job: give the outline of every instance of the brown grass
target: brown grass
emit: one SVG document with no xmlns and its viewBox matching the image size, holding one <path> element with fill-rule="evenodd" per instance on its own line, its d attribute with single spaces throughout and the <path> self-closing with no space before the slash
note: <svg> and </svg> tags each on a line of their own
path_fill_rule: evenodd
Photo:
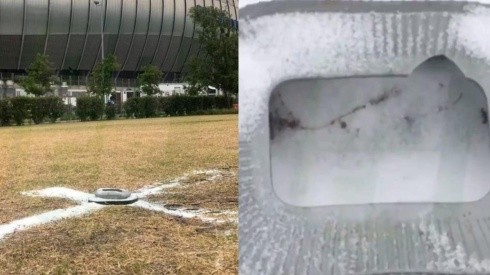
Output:
<svg viewBox="0 0 490 275">
<path fill-rule="evenodd" d="M 54 186 L 64 186 L 83 191 L 93 191 L 98 188 L 112 186 L 134 190 L 155 182 L 168 180 L 197 169 L 236 169 L 238 160 L 237 115 L 210 116 L 111 121 L 0 128 L 0 191 L 3 195 L 0 200 L 1 224 L 32 214 L 73 204 L 64 200 L 28 198 L 18 192 Z M 213 274 L 236 273 L 237 268 L 236 249 L 236 226 L 227 225 L 216 228 L 197 221 L 182 221 L 157 213 L 125 207 L 112 207 L 86 217 L 71 219 L 17 233 L 0 242 L 0 273 L 25 274 L 38 274 L 44 272 L 58 274 L 84 273 L 103 274 Z M 237 179 L 233 178 L 211 184 L 180 189 L 182 203 L 197 201 L 203 207 L 238 210 L 236 202 L 219 201 L 220 197 L 237 198 Z M 223 233 L 233 227 L 230 237 Z M 179 194 L 175 194 L 171 199 L 176 203 Z"/>
<path fill-rule="evenodd" d="M 183 182 L 182 186 L 167 189 L 165 193 L 150 196 L 147 200 L 154 202 L 171 205 L 176 208 L 200 208 L 226 210 L 238 210 L 238 179 L 237 177 L 238 169 L 228 169 L 229 171 L 224 173 L 223 176 L 216 180 L 211 182 L 203 181 L 205 177 L 201 176 L 193 176 L 187 181 Z"/>
<path fill-rule="evenodd" d="M 223 228 L 235 228 L 229 225 L 211 229 L 194 220 L 180 220 L 130 207 L 109 207 L 104 210 L 85 217 L 37 228 L 17 234 L 0 244 L 0 270 L 6 274 L 153 274 L 236 274 L 237 256 L 237 240 L 236 227 L 231 235 L 223 234 Z"/>
<path fill-rule="evenodd" d="M 0 218 L 0 224 L 7 223 L 13 220 L 22 218 L 30 215 L 37 214 L 50 210 L 60 208 L 65 208 L 69 206 L 75 205 L 75 203 L 71 201 L 62 199 L 54 198 L 53 199 L 47 198 L 36 197 L 27 199 L 26 197 L 19 194 L 7 194 L 0 202 L 2 208 Z"/>
</svg>

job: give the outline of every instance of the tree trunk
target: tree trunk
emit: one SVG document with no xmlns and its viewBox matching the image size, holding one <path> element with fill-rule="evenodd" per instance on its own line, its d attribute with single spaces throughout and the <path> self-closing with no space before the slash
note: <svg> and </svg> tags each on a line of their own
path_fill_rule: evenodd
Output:
<svg viewBox="0 0 490 275">
<path fill-rule="evenodd" d="M 224 90 L 223 91 L 224 95 L 226 100 L 228 109 L 232 108 L 232 106 L 231 97 L 230 97 L 228 92 Z"/>
</svg>

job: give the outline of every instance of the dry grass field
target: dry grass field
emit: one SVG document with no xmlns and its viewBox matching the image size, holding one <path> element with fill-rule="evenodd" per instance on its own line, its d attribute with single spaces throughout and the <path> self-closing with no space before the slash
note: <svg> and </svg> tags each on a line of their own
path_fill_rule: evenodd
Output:
<svg viewBox="0 0 490 275">
<path fill-rule="evenodd" d="M 116 187 L 134 190 L 159 182 L 164 182 L 195 170 L 216 169 L 233 172 L 222 179 L 208 184 L 193 184 L 200 181 L 198 176 L 190 178 L 183 184 L 185 188 L 175 188 L 164 194 L 150 196 L 147 200 L 156 203 L 198 207 L 213 210 L 237 210 L 238 118 L 235 114 L 234 115 L 205 116 L 77 123 L 63 123 L 46 125 L 0 128 L 0 225 L 9 223 L 17 219 L 59 208 L 65 208 L 76 203 L 63 199 L 35 198 L 24 196 L 19 192 L 58 186 L 67 187 L 86 192 L 92 192 L 101 187 Z M 185 219 L 143 209 L 125 206 L 110 206 L 85 216 L 67 219 L 12 234 L 0 240 L 0 274 L 235 274 L 237 270 L 237 227 L 235 223 L 209 224 L 196 219 Z"/>
</svg>

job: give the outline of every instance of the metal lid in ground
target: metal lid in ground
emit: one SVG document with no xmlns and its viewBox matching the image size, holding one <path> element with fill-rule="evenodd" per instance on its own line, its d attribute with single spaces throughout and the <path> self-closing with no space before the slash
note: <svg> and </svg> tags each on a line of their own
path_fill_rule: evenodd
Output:
<svg viewBox="0 0 490 275">
<path fill-rule="evenodd" d="M 132 194 L 128 191 L 123 189 L 115 188 L 100 188 L 94 193 L 95 197 L 89 198 L 89 202 L 93 202 L 101 204 L 130 204 L 135 202 L 139 199 L 137 196 Z"/>
</svg>

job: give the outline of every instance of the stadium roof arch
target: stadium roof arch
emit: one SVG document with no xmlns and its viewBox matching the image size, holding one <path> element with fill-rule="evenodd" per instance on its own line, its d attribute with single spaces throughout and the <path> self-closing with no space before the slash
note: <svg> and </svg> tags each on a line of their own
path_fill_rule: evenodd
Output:
<svg viewBox="0 0 490 275">
<path fill-rule="evenodd" d="M 101 27 L 104 34 L 104 55 L 115 54 L 122 67 L 116 76 L 134 78 L 144 65 L 151 64 L 158 66 L 165 74 L 165 79 L 176 79 L 183 73 L 185 63 L 190 57 L 200 54 L 200 44 L 197 39 L 196 27 L 189 15 L 190 9 L 195 6 L 213 6 L 228 13 L 233 23 L 237 25 L 238 11 L 238 0 L 59 0 L 0 0 L 0 74 L 7 75 L 24 73 L 38 53 L 47 54 L 59 75 L 87 75 L 101 58 Z"/>
</svg>

